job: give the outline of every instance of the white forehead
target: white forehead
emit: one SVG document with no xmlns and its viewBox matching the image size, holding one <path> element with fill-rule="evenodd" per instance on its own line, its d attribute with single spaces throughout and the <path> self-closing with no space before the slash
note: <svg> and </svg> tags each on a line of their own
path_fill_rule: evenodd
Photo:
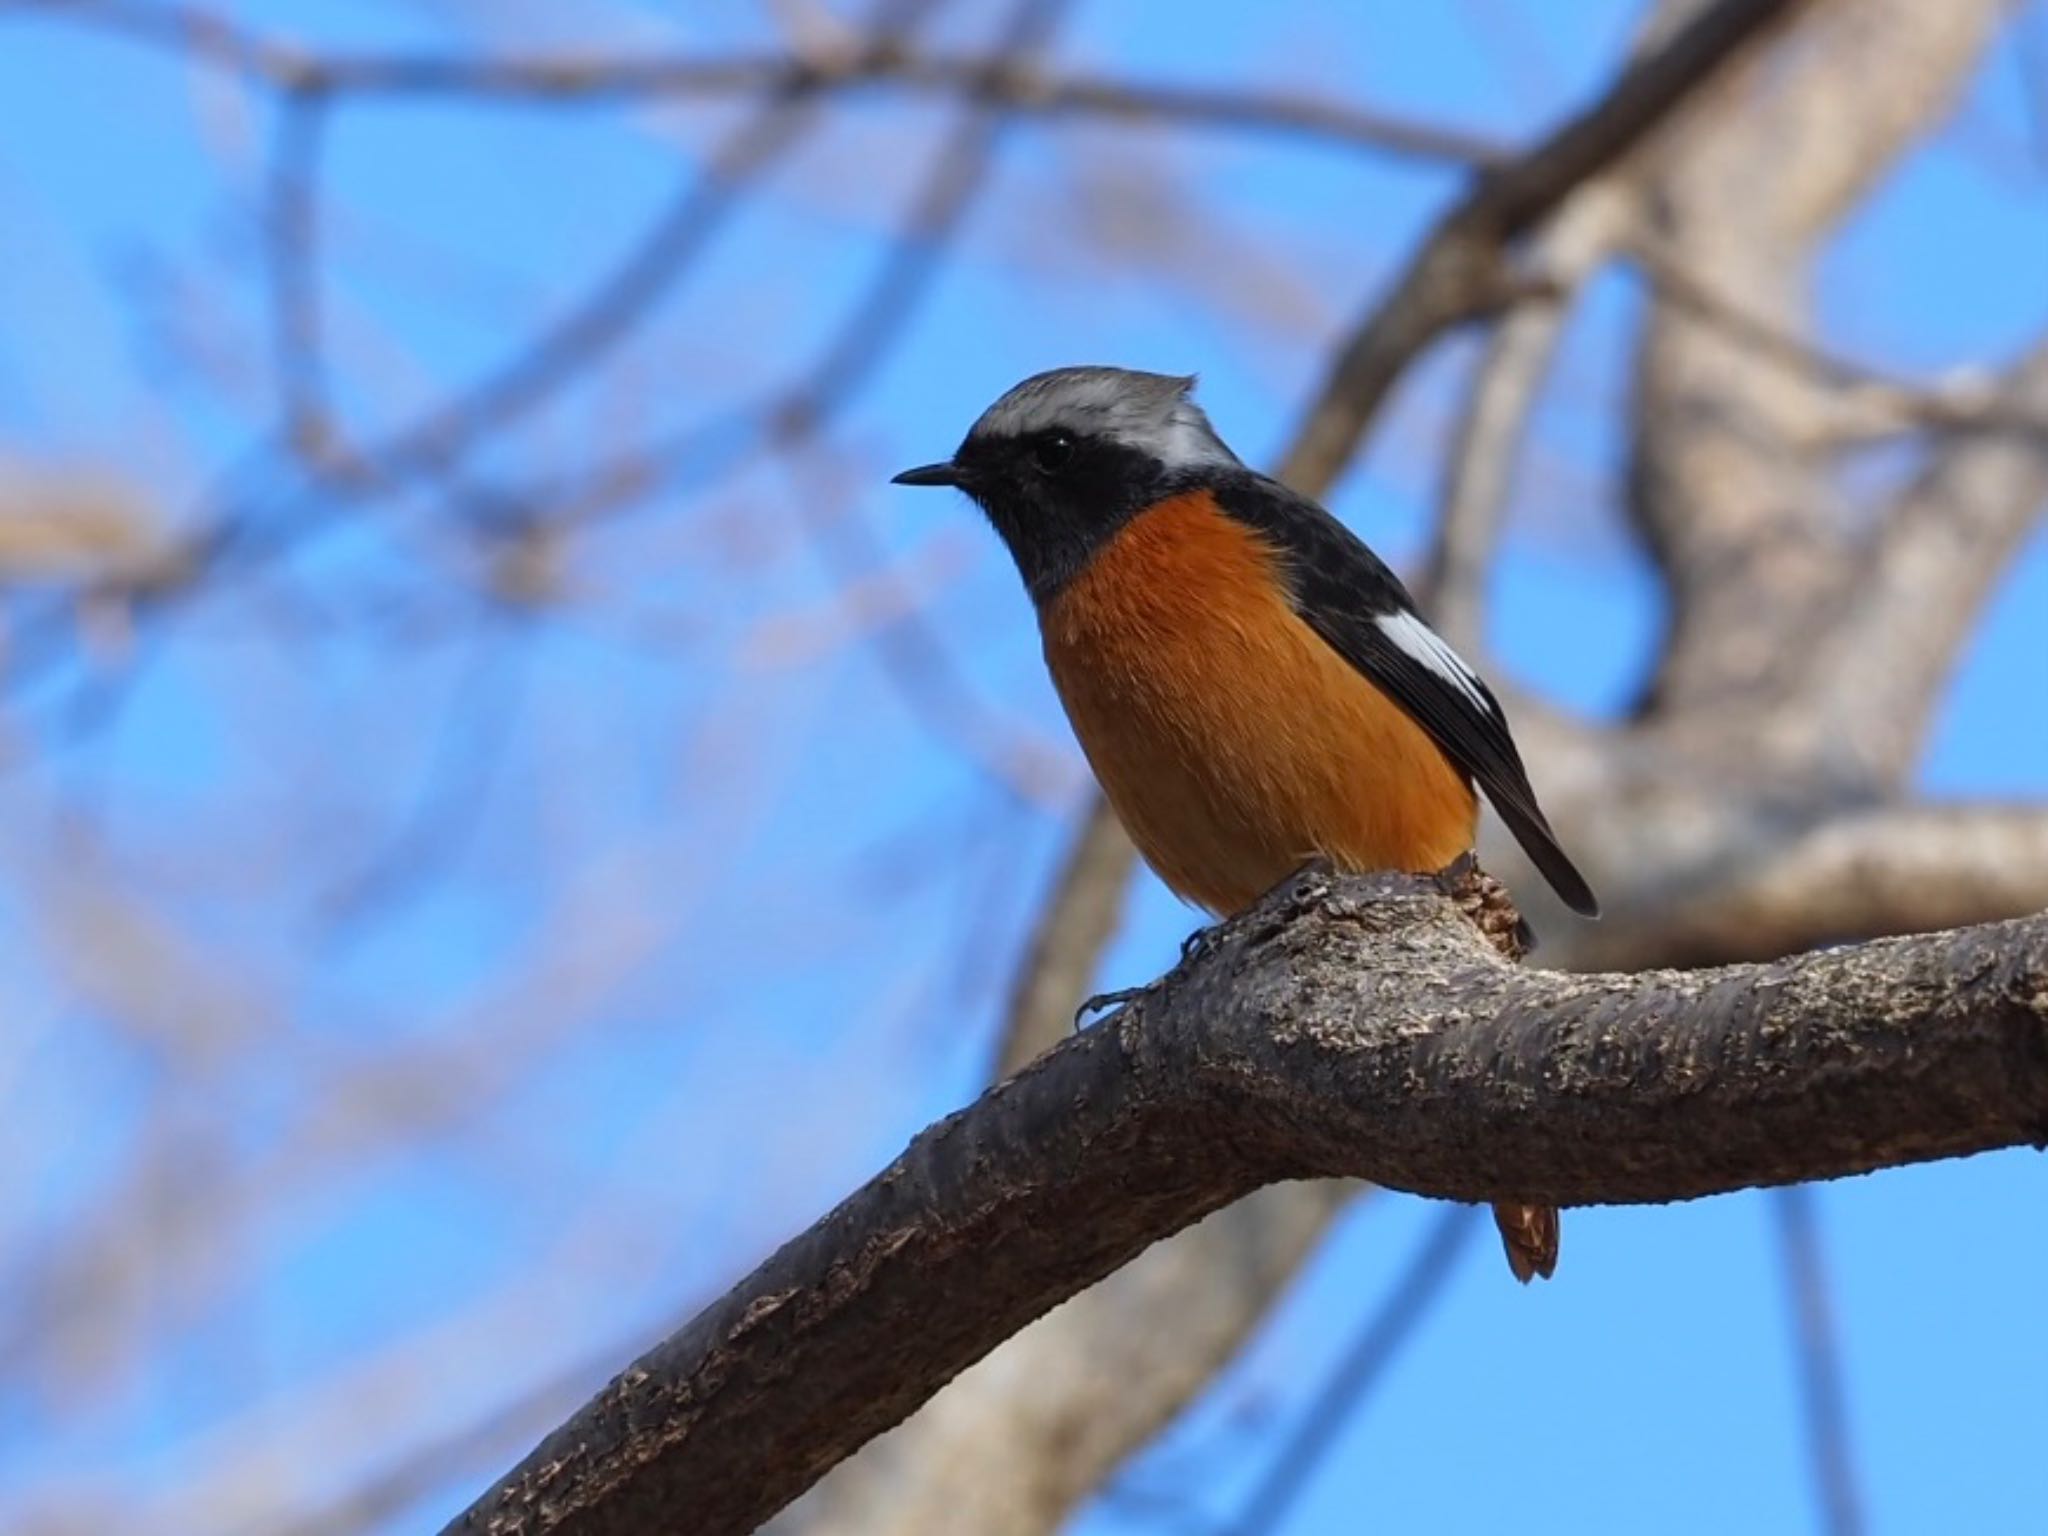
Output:
<svg viewBox="0 0 2048 1536">
<path fill-rule="evenodd" d="M 1236 456 L 1224 445 L 1190 395 L 1195 379 L 1101 367 L 1080 367 L 1041 373 L 1015 386 L 986 411 L 973 428 L 969 438 L 1018 437 L 1057 428 L 1080 435 L 1106 438 L 1146 452 L 1168 468 L 1210 464 L 1237 464 Z"/>
</svg>

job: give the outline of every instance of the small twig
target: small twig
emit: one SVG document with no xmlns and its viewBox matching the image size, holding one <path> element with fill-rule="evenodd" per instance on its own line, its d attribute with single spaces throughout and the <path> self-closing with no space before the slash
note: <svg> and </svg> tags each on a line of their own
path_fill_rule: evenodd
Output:
<svg viewBox="0 0 2048 1536">
<path fill-rule="evenodd" d="M 979 107 L 962 130 L 947 137 L 874 281 L 826 343 L 817 362 L 772 417 L 775 445 L 797 481 L 793 499 L 816 548 L 839 584 L 869 580 L 887 565 L 877 536 L 853 501 L 835 501 L 801 475 L 799 447 L 818 436 L 830 420 L 884 364 L 931 290 L 943 257 L 982 185 L 1009 119 L 993 108 Z M 1044 798 L 1044 756 L 993 721 L 959 673 L 948 646 L 913 605 L 876 633 L 875 644 L 887 673 L 914 712 L 950 744 L 962 748 L 1006 790 L 1026 803 Z M 1071 0 L 1020 0 L 1004 25 L 998 57 L 1027 56 L 1049 39 Z"/>
<path fill-rule="evenodd" d="M 333 935 L 353 929 L 363 917 L 384 906 L 429 871 L 460 852 L 479 820 L 502 768 L 527 679 L 532 639 L 508 613 L 492 612 L 471 639 L 471 652 L 440 711 L 439 733 L 414 804 L 402 814 L 397 830 L 320 898 L 321 915 Z"/>
<path fill-rule="evenodd" d="M 1777 1221 L 1786 1290 L 1792 1321 L 1792 1343 L 1800 1386 L 1809 1469 L 1826 1536 L 1860 1536 L 1866 1525 L 1853 1452 L 1845 1385 L 1828 1279 L 1812 1187 L 1797 1183 L 1774 1191 L 1770 1202 Z"/>
<path fill-rule="evenodd" d="M 1693 273 L 1676 250 L 1639 222 L 1629 231 L 1629 252 L 1657 288 L 1659 298 L 1789 370 L 1837 390 L 1841 406 L 1836 442 L 1914 429 L 1967 433 L 1996 433 L 2048 439 L 2048 416 L 2014 407 L 1995 380 L 1967 378 L 1948 385 L 1929 386 L 1898 378 L 1750 311 Z"/>
<path fill-rule="evenodd" d="M 686 183 L 624 261 L 591 288 L 587 299 L 492 377 L 438 408 L 364 455 L 377 482 L 405 481 L 421 471 L 446 467 L 486 432 L 530 412 L 591 362 L 615 346 L 652 305 L 672 289 L 737 207 L 750 182 L 791 149 L 810 122 L 808 96 L 774 97 L 763 111 L 732 134 Z"/>
<path fill-rule="evenodd" d="M 2037 168 L 2048 174 L 2048 12 L 2038 0 L 2016 0 L 2011 33 L 2014 57 L 2019 77 L 2019 88 Z"/>
<path fill-rule="evenodd" d="M 913 594 L 889 605 L 893 612 L 868 638 L 886 678 L 917 723 L 980 770 L 994 786 L 1021 805 L 1045 806 L 1072 792 L 1075 773 L 1070 755 L 1054 741 L 993 709 L 960 670 L 945 639 L 935 631 Z M 796 444 L 789 444 L 779 459 L 790 484 L 790 499 L 838 587 L 881 581 L 900 586 L 902 576 L 891 571 L 881 541 L 844 491 L 843 482 L 820 474 Z"/>
<path fill-rule="evenodd" d="M 292 89 L 280 95 L 270 165 L 267 217 L 271 290 L 273 364 L 280 403 L 280 436 L 294 454 L 310 462 L 324 461 L 332 445 L 333 423 L 327 400 L 318 277 L 318 172 L 327 114 L 327 98 L 318 91 Z"/>
</svg>

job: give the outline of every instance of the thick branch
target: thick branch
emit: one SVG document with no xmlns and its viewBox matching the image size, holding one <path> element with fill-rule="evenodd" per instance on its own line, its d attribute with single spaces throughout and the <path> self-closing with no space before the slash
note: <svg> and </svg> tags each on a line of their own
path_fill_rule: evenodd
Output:
<svg viewBox="0 0 2048 1536">
<path fill-rule="evenodd" d="M 1045 1536 L 1204 1389 L 1238 1350 L 1359 1187 L 1346 1181 L 1308 1180 L 1269 1185 L 1150 1248 L 997 1347 L 904 1423 L 847 1461 L 769 1528 L 774 1536 L 956 1536 Z"/>
<path fill-rule="evenodd" d="M 1061 1047 L 918 1138 L 898 1161 L 609 1386 L 452 1527 L 452 1531 L 622 1533 L 681 1526 L 703 1535 L 751 1528 L 1009 1334 L 1157 1240 L 1266 1182 L 1347 1174 L 1440 1197 L 1581 1203 L 1670 1200 L 2038 1141 L 2048 1134 L 2048 916 L 1720 971 L 1574 977 L 1504 964 L 1428 882 L 1393 876 L 1331 884 L 1307 874 L 1267 898 L 1138 1004 Z"/>
<path fill-rule="evenodd" d="M 1843 812 L 1802 831 L 1760 819 L 1745 836 L 1723 831 L 1723 857 L 1686 874 L 1677 860 L 1666 886 L 1638 888 L 1615 922 L 1584 928 L 1569 946 L 1571 964 L 1624 970 L 1649 965 L 1702 965 L 1788 954 L 1826 944 L 1986 922 L 2048 907 L 2048 809 L 2038 806 L 1915 804 Z"/>
</svg>

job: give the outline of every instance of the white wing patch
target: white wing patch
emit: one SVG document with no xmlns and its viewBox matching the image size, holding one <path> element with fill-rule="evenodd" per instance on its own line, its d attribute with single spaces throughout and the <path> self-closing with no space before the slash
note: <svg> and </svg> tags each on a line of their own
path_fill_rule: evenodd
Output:
<svg viewBox="0 0 2048 1536">
<path fill-rule="evenodd" d="M 1456 689 L 1490 719 L 1494 713 L 1477 675 L 1449 645 L 1412 612 L 1399 611 L 1378 616 L 1374 621 L 1395 646 Z"/>
</svg>

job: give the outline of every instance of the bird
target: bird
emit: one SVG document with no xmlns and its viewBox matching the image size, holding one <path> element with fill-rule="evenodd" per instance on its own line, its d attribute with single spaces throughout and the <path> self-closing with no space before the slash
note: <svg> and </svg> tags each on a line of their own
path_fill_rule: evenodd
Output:
<svg viewBox="0 0 2048 1536">
<path fill-rule="evenodd" d="M 1475 670 L 1428 625 L 1396 573 L 1319 503 L 1248 466 L 1225 444 L 1194 397 L 1194 377 L 1085 365 L 1034 374 L 984 410 L 949 459 L 900 472 L 895 485 L 956 488 L 976 502 L 1012 557 L 1035 610 L 1049 675 L 1096 780 L 1146 862 L 1173 893 L 1220 918 L 1240 911 L 1311 861 L 1347 872 L 1437 873 L 1472 854 L 1482 793 L 1564 904 L 1590 919 L 1599 904 L 1542 813 L 1498 699 Z M 1521 1282 L 1554 1273 L 1560 1233 L 1555 1209 L 1505 1201 L 1493 1207 L 1511 1268 Z"/>
</svg>

